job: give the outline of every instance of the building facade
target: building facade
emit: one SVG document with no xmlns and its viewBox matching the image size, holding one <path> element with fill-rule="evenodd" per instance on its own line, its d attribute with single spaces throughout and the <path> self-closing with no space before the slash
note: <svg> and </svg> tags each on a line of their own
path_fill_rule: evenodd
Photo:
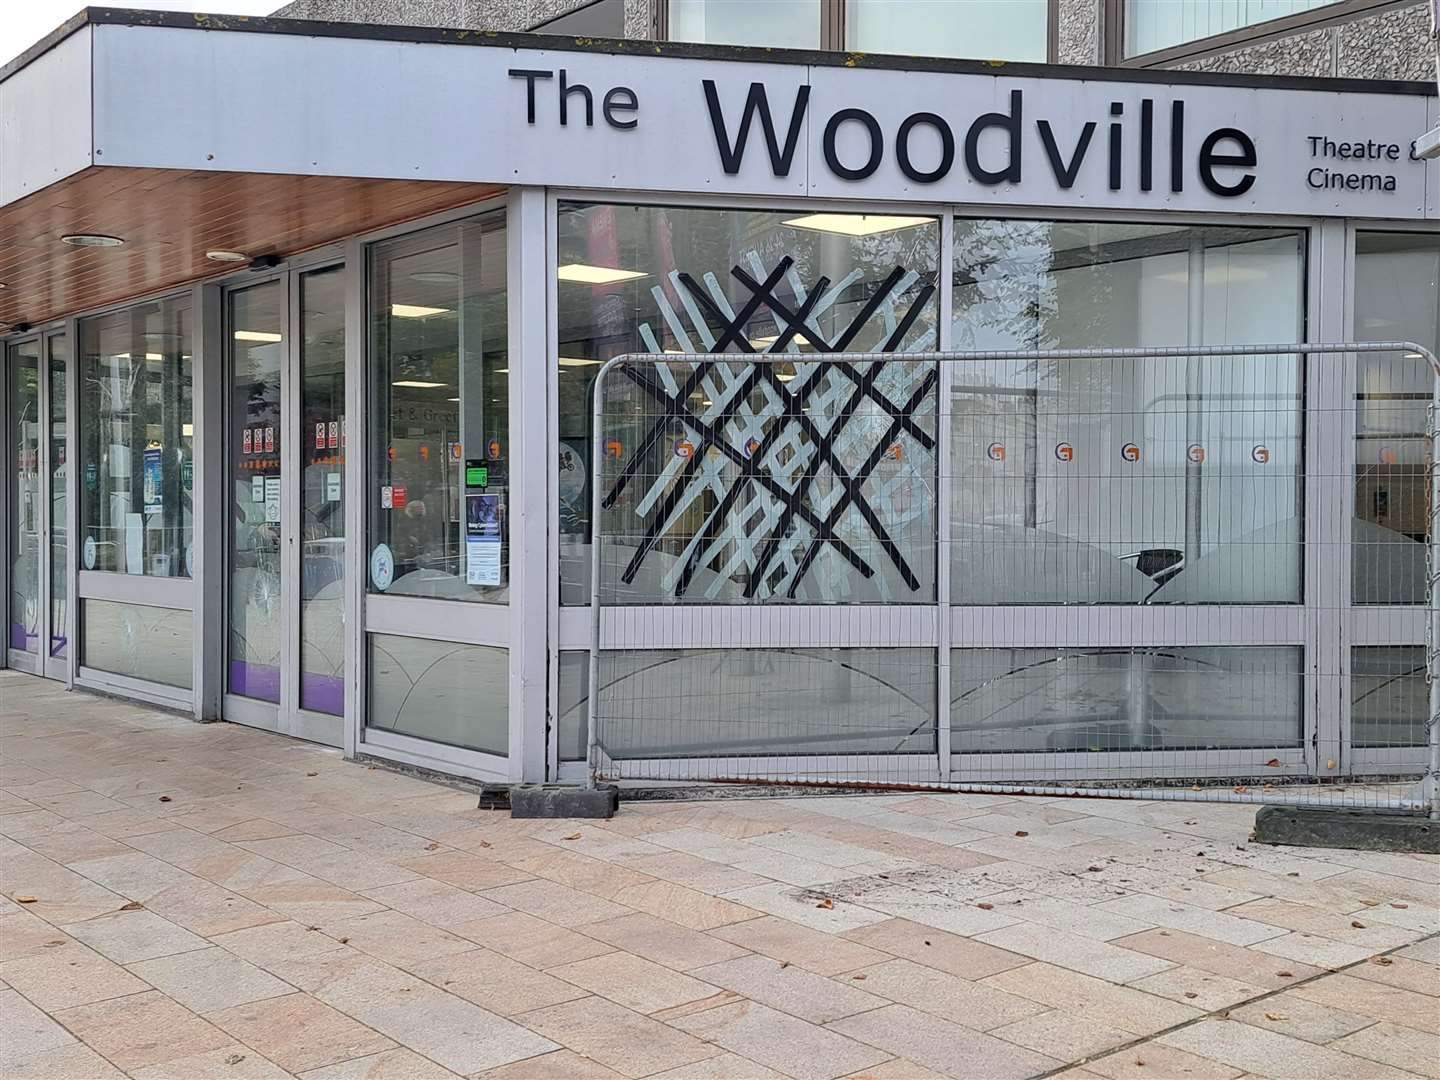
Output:
<svg viewBox="0 0 1440 1080">
<path fill-rule="evenodd" d="M 937 365 L 913 353 L 1393 340 L 1440 346 L 1440 168 L 1411 154 L 1411 141 L 1440 122 L 1434 82 L 1330 79 L 883 56 L 326 22 L 89 11 L 0 71 L 0 331 L 4 332 L 5 664 L 39 675 L 463 776 L 533 780 L 580 776 L 585 753 L 592 544 L 592 382 L 605 359 L 632 353 L 784 353 L 768 377 L 742 361 L 661 364 L 606 396 L 601 708 L 616 705 L 609 759 L 704 777 L 761 758 L 788 776 L 982 779 L 1016 765 L 1083 780 L 1127 767 L 1169 777 L 1235 776 L 1258 751 L 1276 776 L 1331 777 L 1419 768 L 1425 755 L 1431 374 L 1420 353 Z M 808 12 L 828 34 L 864 24 L 859 3 Z M 1358 19 L 1399 17 L 1396 5 L 1340 4 Z M 820 364 L 835 349 L 884 359 Z M 656 19 L 626 2 L 625 25 Z"/>
<path fill-rule="evenodd" d="M 295 0 L 275 12 L 284 17 L 618 38 L 975 59 L 1323 77 L 1430 80 L 1436 76 L 1429 5 L 1408 0 L 951 0 L 558 0 Z"/>
</svg>

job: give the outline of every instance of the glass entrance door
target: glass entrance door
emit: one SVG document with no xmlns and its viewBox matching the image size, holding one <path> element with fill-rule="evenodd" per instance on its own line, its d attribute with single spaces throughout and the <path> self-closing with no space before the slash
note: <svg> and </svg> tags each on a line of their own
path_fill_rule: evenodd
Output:
<svg viewBox="0 0 1440 1080">
<path fill-rule="evenodd" d="M 66 375 L 69 343 L 61 332 L 10 345 L 4 390 L 8 450 L 8 622 L 5 641 L 11 666 L 61 680 L 67 679 L 68 611 L 66 416 Z"/>
<path fill-rule="evenodd" d="M 345 698 L 344 625 L 344 284 L 340 266 L 286 274 L 264 282 L 227 291 L 226 334 L 228 352 L 227 459 L 232 507 L 228 528 L 226 718 L 333 745 L 342 745 Z"/>
</svg>

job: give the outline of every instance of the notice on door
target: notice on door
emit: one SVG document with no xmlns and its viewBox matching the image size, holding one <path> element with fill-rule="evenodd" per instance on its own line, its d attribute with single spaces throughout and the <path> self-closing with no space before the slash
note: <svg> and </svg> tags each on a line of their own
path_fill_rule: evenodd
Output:
<svg viewBox="0 0 1440 1080">
<path fill-rule="evenodd" d="M 500 516 L 500 496 L 496 494 L 466 494 L 466 580 L 469 585 L 496 586 L 501 584 L 501 564 L 502 542 Z"/>
<path fill-rule="evenodd" d="M 163 488 L 162 484 L 163 450 L 158 447 L 150 447 L 143 451 L 143 483 L 144 513 L 149 514 L 163 512 Z"/>
<path fill-rule="evenodd" d="M 277 476 L 266 476 L 264 480 L 265 506 L 265 522 L 270 523 L 279 523 L 281 519 L 281 478 Z"/>
</svg>

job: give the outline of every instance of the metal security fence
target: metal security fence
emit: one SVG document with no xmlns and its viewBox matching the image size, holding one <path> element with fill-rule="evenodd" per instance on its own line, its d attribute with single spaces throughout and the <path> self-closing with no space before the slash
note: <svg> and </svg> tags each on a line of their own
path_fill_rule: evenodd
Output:
<svg viewBox="0 0 1440 1080">
<path fill-rule="evenodd" d="M 589 779 L 843 783 L 1166 798 L 1440 808 L 1440 691 L 1436 683 L 1440 580 L 1435 540 L 1440 491 L 1435 432 L 1440 366 L 1431 350 L 1408 341 L 942 353 L 821 351 L 796 325 L 762 344 L 732 334 L 711 353 L 622 355 L 598 367 L 593 394 L 587 757 Z"/>
</svg>

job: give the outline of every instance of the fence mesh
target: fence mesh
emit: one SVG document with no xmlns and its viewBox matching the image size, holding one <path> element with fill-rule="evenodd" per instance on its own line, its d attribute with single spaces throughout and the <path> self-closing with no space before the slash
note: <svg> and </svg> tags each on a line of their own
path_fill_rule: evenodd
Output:
<svg viewBox="0 0 1440 1080">
<path fill-rule="evenodd" d="M 1436 694 L 1435 356 L 1419 345 L 1398 342 L 905 354 L 821 352 L 793 330 L 770 341 L 770 352 L 627 356 L 606 362 L 595 380 L 592 471 L 591 644 L 587 698 L 590 778 L 848 783 L 1432 809 L 1440 755 L 1440 694 Z"/>
</svg>

